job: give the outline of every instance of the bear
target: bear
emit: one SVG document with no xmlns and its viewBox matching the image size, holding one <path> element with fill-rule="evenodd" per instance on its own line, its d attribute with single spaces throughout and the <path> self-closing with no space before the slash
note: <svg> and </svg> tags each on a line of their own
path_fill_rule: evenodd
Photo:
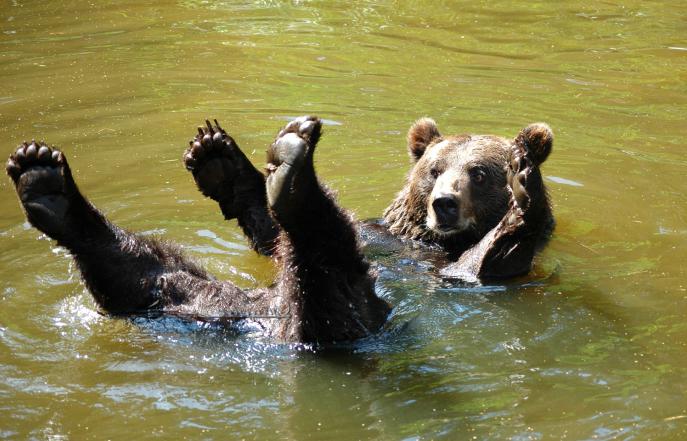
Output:
<svg viewBox="0 0 687 441">
<path fill-rule="evenodd" d="M 323 344 L 353 341 L 381 330 L 392 307 L 375 293 L 376 276 L 362 252 L 353 216 L 337 205 L 333 193 L 317 178 L 312 159 L 322 131 L 322 120 L 311 115 L 295 119 L 282 128 L 268 150 L 266 174 L 254 167 L 231 136 L 215 121 L 202 126 L 183 154 L 183 162 L 201 193 L 217 202 L 226 219 L 236 219 L 255 252 L 272 256 L 280 271 L 271 287 L 244 290 L 228 282 L 218 281 L 187 257 L 173 244 L 127 231 L 111 222 L 79 191 L 63 152 L 42 142 L 23 143 L 9 158 L 6 168 L 29 222 L 70 252 L 99 308 L 110 315 L 134 315 L 155 312 L 199 320 L 233 324 L 247 321 L 256 323 L 265 335 L 280 341 Z M 545 244 L 553 227 L 553 217 L 539 169 L 551 150 L 553 135 L 546 124 L 529 125 L 512 141 L 493 136 L 442 136 L 432 119 L 424 118 L 413 124 L 408 135 L 408 148 L 414 163 L 405 186 L 385 212 L 383 227 L 395 237 L 442 249 L 454 262 L 440 271 L 443 276 L 471 281 L 515 276 L 528 272 L 535 252 Z"/>
<path fill-rule="evenodd" d="M 250 321 L 256 323 L 265 335 L 278 341 L 323 344 L 349 342 L 379 331 L 392 308 L 374 292 L 375 277 L 360 249 L 351 216 L 336 204 L 332 192 L 319 182 L 314 170 L 313 155 L 321 133 L 321 121 L 315 117 L 301 117 L 286 125 L 269 148 L 266 179 L 252 167 L 231 136 L 216 122 L 200 129 L 184 156 L 186 167 L 194 172 L 203 191 L 218 198 L 225 216 L 236 216 L 253 241 L 256 250 L 268 251 L 275 256 L 279 270 L 274 284 L 266 288 L 243 290 L 231 283 L 218 281 L 184 255 L 178 247 L 160 240 L 131 233 L 109 221 L 79 190 L 63 152 L 42 142 L 23 143 L 9 158 L 6 169 L 13 182 L 28 221 L 71 253 L 86 285 L 101 310 L 112 315 L 159 313 L 200 320 L 231 323 Z M 221 190 L 213 189 L 214 184 L 225 185 Z"/>
</svg>

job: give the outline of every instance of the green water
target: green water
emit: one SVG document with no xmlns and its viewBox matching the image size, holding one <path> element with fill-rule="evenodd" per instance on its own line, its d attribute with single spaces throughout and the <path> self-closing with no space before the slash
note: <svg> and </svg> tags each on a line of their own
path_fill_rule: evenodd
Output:
<svg viewBox="0 0 687 441">
<path fill-rule="evenodd" d="M 179 243 L 220 277 L 247 287 L 266 285 L 275 274 L 270 262 L 248 250 L 236 225 L 223 221 L 217 207 L 199 194 L 181 164 L 181 153 L 196 124 L 216 116 L 259 165 L 277 128 L 292 116 L 315 113 L 329 121 L 315 161 L 321 176 L 339 192 L 341 203 L 362 218 L 379 217 L 402 183 L 408 165 L 403 136 L 414 118 L 435 117 L 444 133 L 473 132 L 513 136 L 529 122 L 546 120 L 556 132 L 554 151 L 544 168 L 559 225 L 530 283 L 478 290 L 443 289 L 425 279 L 425 267 L 386 260 L 390 273 L 380 279 L 380 293 L 397 306 L 387 334 L 359 344 L 353 352 L 310 352 L 167 320 L 135 323 L 99 316 L 67 255 L 26 225 L 8 178 L 0 184 L 0 437 L 11 439 L 367 439 L 404 440 L 528 439 L 677 440 L 687 438 L 687 195 L 685 150 L 687 97 L 687 4 L 683 2 L 609 2 L 267 1 L 253 2 L 162 1 L 151 7 L 134 2 L 3 2 L 0 6 L 0 145 L 8 155 L 20 140 L 41 137 L 65 149 L 83 191 L 114 221 L 130 229 L 158 233 Z"/>
</svg>

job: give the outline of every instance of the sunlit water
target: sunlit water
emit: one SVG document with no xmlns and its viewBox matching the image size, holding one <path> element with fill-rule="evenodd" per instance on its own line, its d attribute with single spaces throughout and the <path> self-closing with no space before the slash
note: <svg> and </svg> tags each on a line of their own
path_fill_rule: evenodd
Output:
<svg viewBox="0 0 687 441">
<path fill-rule="evenodd" d="M 687 435 L 687 334 L 685 129 L 687 105 L 687 6 L 682 2 L 278 2 L 156 2 L 155 7 L 130 3 L 6 1 L 0 9 L 0 144 L 7 155 L 20 140 L 41 137 L 65 149 L 83 191 L 119 225 L 176 240 L 214 273 L 245 287 L 266 285 L 275 276 L 271 263 L 249 251 L 236 225 L 223 221 L 217 206 L 201 197 L 180 162 L 181 152 L 195 126 L 207 117 L 218 117 L 258 165 L 278 127 L 293 116 L 314 112 L 329 121 L 315 161 L 321 176 L 339 192 L 341 203 L 362 218 L 378 217 L 400 187 L 408 166 L 403 137 L 414 118 L 432 115 L 445 133 L 470 132 L 513 136 L 528 123 L 543 120 L 555 128 L 554 152 L 544 167 L 558 222 L 555 236 L 530 277 L 500 286 L 471 289 L 445 283 L 431 275 L 430 263 L 370 250 L 380 270 L 379 293 L 395 305 L 392 319 L 383 333 L 343 349 L 319 351 L 237 335 L 217 327 L 166 319 L 122 320 L 99 316 L 67 255 L 26 225 L 8 179 L 0 183 L 0 437 L 15 439 L 495 439 L 684 439 Z"/>
</svg>

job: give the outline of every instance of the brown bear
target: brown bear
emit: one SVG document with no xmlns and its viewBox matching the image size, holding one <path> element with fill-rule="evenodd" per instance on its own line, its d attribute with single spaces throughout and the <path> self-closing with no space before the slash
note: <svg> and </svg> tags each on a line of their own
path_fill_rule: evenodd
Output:
<svg viewBox="0 0 687 441">
<path fill-rule="evenodd" d="M 232 139 L 217 123 L 201 129 L 185 155 L 186 166 L 194 172 L 203 191 L 217 198 L 226 216 L 235 215 L 253 240 L 257 250 L 271 250 L 281 268 L 273 287 L 244 291 L 231 283 L 218 281 L 188 259 L 173 245 L 129 232 L 111 223 L 79 191 L 63 153 L 42 143 L 23 143 L 9 158 L 7 168 L 29 222 L 71 252 L 86 284 L 100 308 L 109 314 L 124 315 L 157 312 L 210 321 L 250 320 L 257 323 L 267 336 L 286 342 L 315 342 L 328 343 L 354 340 L 380 330 L 390 311 L 389 304 L 375 295 L 375 279 L 358 246 L 356 231 L 349 215 L 337 206 L 330 191 L 318 181 L 313 166 L 313 155 L 321 132 L 321 121 L 313 117 L 303 117 L 289 123 L 279 134 L 269 150 L 267 179 L 254 169 Z M 223 186 L 214 193 L 211 186 L 216 184 Z"/>
<path fill-rule="evenodd" d="M 315 117 L 300 117 L 282 129 L 268 151 L 267 176 L 256 170 L 234 141 L 217 123 L 201 127 L 182 157 L 202 193 L 218 202 L 226 219 L 236 218 L 256 251 L 273 256 L 281 271 L 272 287 L 245 291 L 230 283 L 217 281 L 168 243 L 127 232 L 108 221 L 79 191 L 63 153 L 42 143 L 22 143 L 6 165 L 29 222 L 70 251 L 99 307 L 108 313 L 125 315 L 158 312 L 209 321 L 233 322 L 246 320 L 256 322 L 267 335 L 282 341 L 331 343 L 354 340 L 379 330 L 391 310 L 389 304 L 375 295 L 375 277 L 360 249 L 356 229 L 351 217 L 337 205 L 331 193 L 316 177 L 312 158 L 321 133 L 321 121 Z M 511 276 L 528 272 L 535 251 L 544 244 L 554 222 L 538 167 L 551 151 L 552 133 L 545 124 L 530 125 L 512 141 L 490 136 L 441 137 L 433 121 L 422 118 L 409 131 L 409 149 L 415 163 L 405 187 L 384 214 L 389 231 L 398 237 L 440 245 L 458 261 L 442 271 L 447 276 L 468 279 Z"/>
</svg>

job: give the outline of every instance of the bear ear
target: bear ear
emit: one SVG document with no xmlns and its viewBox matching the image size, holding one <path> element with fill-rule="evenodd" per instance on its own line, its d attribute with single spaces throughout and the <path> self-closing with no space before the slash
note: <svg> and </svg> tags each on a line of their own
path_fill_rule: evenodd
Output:
<svg viewBox="0 0 687 441">
<path fill-rule="evenodd" d="M 442 137 L 434 120 L 430 118 L 422 118 L 417 120 L 409 130 L 407 137 L 408 147 L 409 153 L 412 159 L 416 161 L 420 159 L 424 153 L 428 145 Z"/>
<path fill-rule="evenodd" d="M 527 151 L 533 162 L 538 166 L 546 160 L 552 150 L 553 138 L 553 133 L 550 127 L 544 123 L 533 123 L 524 128 L 516 138 L 514 142 L 521 144 Z"/>
</svg>

